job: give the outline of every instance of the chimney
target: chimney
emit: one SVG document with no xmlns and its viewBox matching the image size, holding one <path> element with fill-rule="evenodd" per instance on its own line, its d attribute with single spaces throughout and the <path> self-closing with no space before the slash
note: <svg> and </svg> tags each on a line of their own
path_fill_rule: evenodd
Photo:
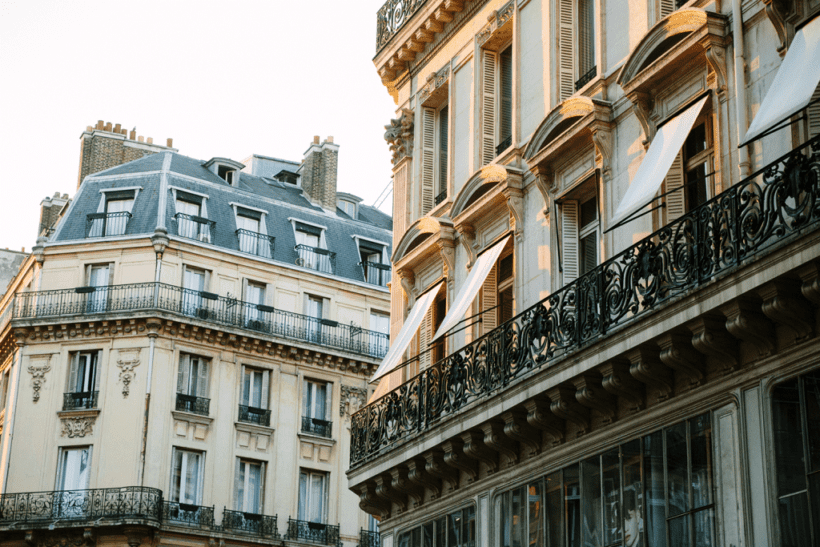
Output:
<svg viewBox="0 0 820 547">
<path fill-rule="evenodd" d="M 339 145 L 335 144 L 331 135 L 321 144 L 319 136 L 315 136 L 305 155 L 301 168 L 302 188 L 310 200 L 321 205 L 326 210 L 335 211 L 336 207 L 337 173 Z"/>
<path fill-rule="evenodd" d="M 63 194 L 61 198 L 60 192 L 55 192 L 53 197 L 47 197 L 41 201 L 40 223 L 38 229 L 38 235 L 49 235 L 49 233 L 59 219 L 59 214 L 68 201 L 68 194 Z"/>
</svg>

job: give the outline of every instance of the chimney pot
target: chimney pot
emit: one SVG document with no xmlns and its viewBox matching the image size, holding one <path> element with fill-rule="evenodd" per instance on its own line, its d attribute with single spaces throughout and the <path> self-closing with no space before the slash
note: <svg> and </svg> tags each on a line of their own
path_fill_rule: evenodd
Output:
<svg viewBox="0 0 820 547">
<path fill-rule="evenodd" d="M 87 126 L 86 130 L 87 132 L 91 132 L 93 130 L 93 126 L 89 126 L 91 125 Z"/>
<path fill-rule="evenodd" d="M 132 140 L 136 140 L 136 132 L 137 131 L 133 130 L 130 132 L 129 139 Z"/>
<path fill-rule="evenodd" d="M 149 144 L 153 144 L 153 138 L 149 137 L 147 139 L 147 143 Z"/>
<path fill-rule="evenodd" d="M 60 198 L 60 194 L 59 192 L 55 192 L 53 197 L 56 198 Z"/>
<path fill-rule="evenodd" d="M 69 197 L 67 193 L 63 194 L 62 198 L 64 199 L 68 199 L 68 197 Z"/>
<path fill-rule="evenodd" d="M 122 135 L 126 135 L 127 137 L 127 131 L 124 127 L 122 130 L 121 128 L 121 133 Z"/>
<path fill-rule="evenodd" d="M 313 144 L 320 144 L 320 136 L 316 135 L 313 139 Z"/>
<path fill-rule="evenodd" d="M 104 130 L 110 132 L 112 129 L 112 124 L 111 122 L 107 122 L 104 127 Z"/>
<path fill-rule="evenodd" d="M 139 141 L 137 142 L 144 142 L 144 138 L 143 136 L 139 136 L 137 140 Z"/>
<path fill-rule="evenodd" d="M 331 143 L 335 142 L 334 141 L 334 137 L 332 136 L 328 136 L 326 142 Z"/>
<path fill-rule="evenodd" d="M 104 128 L 104 121 L 99 119 L 96 125 L 96 129 L 101 130 L 105 129 Z"/>
<path fill-rule="evenodd" d="M 121 131 L 121 124 L 117 123 L 114 127 L 114 132 L 119 134 Z"/>
<path fill-rule="evenodd" d="M 172 148 L 173 146 L 173 139 L 171 138 L 167 138 L 167 142 L 166 146 L 169 148 Z"/>
</svg>

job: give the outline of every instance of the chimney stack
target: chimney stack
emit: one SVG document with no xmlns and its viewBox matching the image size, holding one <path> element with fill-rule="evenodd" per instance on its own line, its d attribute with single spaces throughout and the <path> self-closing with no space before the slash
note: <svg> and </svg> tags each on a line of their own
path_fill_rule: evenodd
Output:
<svg viewBox="0 0 820 547">
<path fill-rule="evenodd" d="M 303 163 L 300 169 L 303 190 L 310 200 L 321 205 L 325 210 L 336 211 L 337 174 L 339 145 L 333 143 L 333 136 L 328 136 L 326 140 L 320 143 L 320 136 L 315 136 L 304 157 Z"/>
</svg>

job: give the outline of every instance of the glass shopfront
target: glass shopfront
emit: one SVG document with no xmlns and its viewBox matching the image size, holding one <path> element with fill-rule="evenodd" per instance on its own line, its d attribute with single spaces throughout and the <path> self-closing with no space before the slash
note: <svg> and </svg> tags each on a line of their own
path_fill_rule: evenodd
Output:
<svg viewBox="0 0 820 547">
<path fill-rule="evenodd" d="M 476 513 L 474 505 L 462 509 L 429 521 L 401 533 L 398 537 L 398 547 L 475 547 L 476 533 Z"/>
</svg>

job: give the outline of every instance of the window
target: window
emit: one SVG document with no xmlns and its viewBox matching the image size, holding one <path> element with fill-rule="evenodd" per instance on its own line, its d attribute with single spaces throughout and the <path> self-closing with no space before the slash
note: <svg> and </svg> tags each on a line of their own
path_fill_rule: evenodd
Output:
<svg viewBox="0 0 820 547">
<path fill-rule="evenodd" d="M 57 490 L 62 491 L 84 490 L 89 488 L 90 478 L 91 452 L 91 447 L 66 448 L 62 448 L 61 452 L 58 471 Z"/>
<path fill-rule="evenodd" d="M 187 192 L 177 189 L 173 189 L 175 194 L 175 200 L 177 228 L 177 233 L 179 236 L 204 242 L 210 242 L 212 222 L 207 220 L 206 200 L 203 196 Z"/>
<path fill-rule="evenodd" d="M 353 219 L 357 218 L 356 212 L 357 206 L 356 208 L 356 203 L 350 201 L 344 200 L 338 200 L 337 204 L 340 209 L 346 214 Z"/>
<path fill-rule="evenodd" d="M 323 232 L 323 228 L 298 222 L 295 222 L 295 228 L 296 250 L 298 254 L 296 264 L 301 266 L 328 273 L 333 273 L 333 261 L 336 255 L 326 250 L 326 245 Z"/>
<path fill-rule="evenodd" d="M 108 264 L 86 265 L 86 286 L 92 289 L 88 294 L 86 302 L 86 313 L 99 313 L 107 311 L 108 295 L 108 287 L 112 282 L 114 267 L 113 262 Z"/>
<path fill-rule="evenodd" d="M 88 237 L 114 236 L 125 234 L 128 221 L 130 219 L 137 192 L 133 189 L 119 190 L 103 191 L 103 198 L 97 213 L 89 215 L 90 224 Z"/>
<path fill-rule="evenodd" d="M 403 531 L 398 537 L 398 547 L 476 547 L 476 513 L 474 505 L 465 508 L 426 522 L 412 529 Z M 524 547 L 523 542 L 517 547 Z"/>
<path fill-rule="evenodd" d="M 686 547 L 715 545 L 711 416 L 707 413 L 626 443 L 601 454 L 564 468 L 503 493 L 496 498 L 495 509 L 497 517 L 499 546 L 514 547 L 535 543 L 549 547 L 611 546 L 636 547 L 644 545 Z"/>
<path fill-rule="evenodd" d="M 209 310 L 204 306 L 203 299 L 203 293 L 208 285 L 210 276 L 208 271 L 184 265 L 183 268 L 183 284 L 181 304 L 181 310 L 183 314 L 193 317 L 198 317 L 203 319 L 207 319 L 209 315 Z"/>
<path fill-rule="evenodd" d="M 372 311 L 370 314 L 370 330 L 383 336 L 376 336 L 375 340 L 371 342 L 371 350 L 376 350 L 370 352 L 379 355 L 385 355 L 389 346 L 389 336 L 390 318 L 388 314 Z"/>
<path fill-rule="evenodd" d="M 233 185 L 234 181 L 235 173 L 235 169 L 228 166 L 222 165 L 218 165 L 217 172 L 218 176 L 224 180 L 230 185 Z"/>
<path fill-rule="evenodd" d="M 365 281 L 369 283 L 385 287 L 390 280 L 390 264 L 383 264 L 384 245 L 379 244 L 357 238 L 363 272 Z"/>
<path fill-rule="evenodd" d="M 4 371 L 0 372 L 0 410 L 4 410 L 8 403 L 8 397 L 10 382 L 11 367 L 9 365 Z"/>
<path fill-rule="evenodd" d="M 817 441 L 820 437 L 820 371 L 815 370 L 803 376 L 777 385 L 772 393 L 773 423 L 773 433 L 777 486 L 776 493 L 781 545 L 785 547 L 796 547 L 810 544 L 815 545 L 820 537 L 820 499 L 820 445 Z"/>
<path fill-rule="evenodd" d="M 438 107 L 426 106 L 422 108 L 422 157 L 421 180 L 421 215 L 425 215 L 436 205 L 444 200 L 447 195 L 448 148 L 449 122 L 449 110 L 446 102 Z"/>
<path fill-rule="evenodd" d="M 173 456 L 171 482 L 171 502 L 200 505 L 201 503 L 204 453 L 174 448 Z"/>
<path fill-rule="evenodd" d="M 257 330 L 263 330 L 265 325 L 263 312 L 259 311 L 259 306 L 265 306 L 266 285 L 258 283 L 252 282 L 245 280 L 244 298 L 247 303 L 245 306 L 245 327 Z"/>
<path fill-rule="evenodd" d="M 475 334 L 478 337 L 486 334 L 513 317 L 513 288 L 514 280 L 512 247 L 507 247 L 488 274 L 477 297 L 478 311 L 475 313 L 480 313 L 480 322 L 475 323 Z M 479 318 L 474 318 L 464 323 L 466 325 L 474 322 Z"/>
<path fill-rule="evenodd" d="M 442 291 L 438 296 L 432 306 L 432 313 L 431 338 L 441 325 L 447 312 L 446 291 Z M 446 356 L 447 338 L 442 336 L 433 346 L 432 357 L 432 363 L 436 363 Z"/>
<path fill-rule="evenodd" d="M 330 420 L 330 410 L 332 407 L 332 385 L 324 382 L 306 379 L 304 382 L 303 405 L 303 415 L 302 432 L 314 434 L 325 437 L 331 437 L 332 432 L 331 430 L 332 424 Z"/>
<path fill-rule="evenodd" d="M 481 164 L 486 165 L 490 163 L 502 152 L 512 144 L 512 80 L 513 75 L 512 60 L 512 47 L 508 45 L 501 51 L 482 50 L 482 100 L 481 104 L 482 112 L 482 133 Z"/>
<path fill-rule="evenodd" d="M 563 283 L 566 284 L 594 269 L 599 264 L 600 232 L 599 207 L 596 185 L 596 177 L 593 175 L 571 192 L 560 203 L 561 218 L 560 222 L 561 254 L 559 258 L 563 275 Z"/>
<path fill-rule="evenodd" d="M 558 20 L 558 92 L 559 102 L 568 98 L 594 78 L 598 72 L 595 63 L 596 50 L 595 37 L 595 8 L 593 0 L 557 0 Z"/>
<path fill-rule="evenodd" d="M 98 386 L 99 382 L 98 373 L 98 351 L 92 352 L 77 352 L 70 355 L 70 360 L 66 391 L 64 398 L 63 410 L 70 410 L 97 407 Z"/>
<path fill-rule="evenodd" d="M 714 173 L 713 164 L 713 141 L 710 116 L 705 113 L 701 113 L 687 137 L 681 150 L 676 157 L 665 179 L 665 184 L 663 190 L 666 194 L 666 223 L 671 222 L 691 210 L 706 202 L 710 197 L 712 191 L 711 178 Z"/>
<path fill-rule="evenodd" d="M 187 354 L 181 354 L 178 373 L 176 410 L 191 412 L 204 415 L 209 415 L 208 385 L 209 381 L 209 364 L 207 360 L 198 356 Z"/>
<path fill-rule="evenodd" d="M 298 520 L 324 524 L 327 518 L 326 512 L 327 500 L 327 473 L 305 470 L 300 470 L 299 491 Z"/>
<path fill-rule="evenodd" d="M 258 514 L 262 514 L 263 488 L 265 464 L 263 462 L 259 462 L 237 458 L 234 499 L 235 499 L 235 510 L 246 513 Z"/>
<path fill-rule="evenodd" d="M 271 239 L 265 233 L 267 229 L 265 224 L 264 213 L 243 208 L 236 207 L 236 215 L 235 215 L 237 230 L 236 232 L 240 251 L 246 253 L 271 258 L 272 254 L 271 245 Z"/>
<path fill-rule="evenodd" d="M 270 412 L 268 411 L 269 389 L 270 382 L 269 371 L 247 367 L 243 365 L 241 375 L 241 402 L 239 412 L 239 422 L 254 423 L 266 426 L 270 426 Z"/>
</svg>

